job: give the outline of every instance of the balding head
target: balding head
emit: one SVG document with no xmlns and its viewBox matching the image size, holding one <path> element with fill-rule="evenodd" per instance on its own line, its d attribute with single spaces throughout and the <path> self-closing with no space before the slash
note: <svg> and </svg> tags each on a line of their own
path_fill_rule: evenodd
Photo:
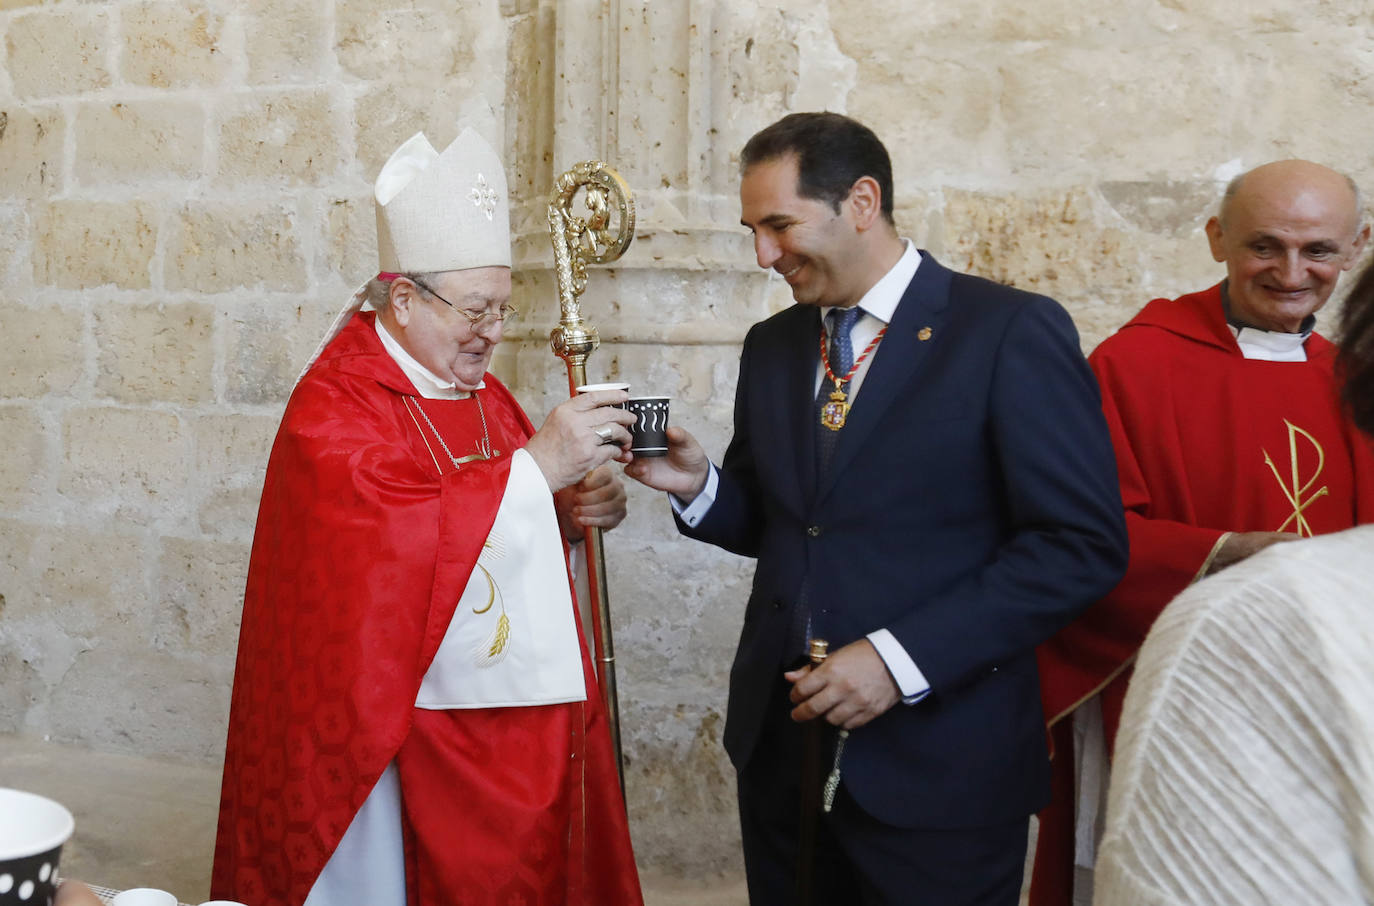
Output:
<svg viewBox="0 0 1374 906">
<path fill-rule="evenodd" d="M 1249 181 L 1247 192 L 1268 193 L 1289 186 L 1322 186 L 1339 194 L 1341 182 L 1349 193 L 1352 209 L 1358 218 L 1363 208 L 1362 194 L 1352 178 L 1322 165 L 1299 159 L 1293 159 L 1268 163 L 1237 175 L 1228 183 L 1219 207 L 1218 216 L 1224 227 L 1231 203 L 1242 191 L 1242 187 Z"/>
<path fill-rule="evenodd" d="M 1262 165 L 1238 177 L 1229 185 L 1217 217 L 1211 218 L 1206 228 L 1214 259 L 1227 264 L 1228 292 L 1233 316 L 1249 325 L 1269 330 L 1297 333 L 1303 321 L 1329 299 L 1341 272 L 1353 266 L 1370 230 L 1360 224 L 1360 199 L 1358 189 L 1348 177 L 1321 165 L 1301 160 L 1287 160 Z"/>
</svg>

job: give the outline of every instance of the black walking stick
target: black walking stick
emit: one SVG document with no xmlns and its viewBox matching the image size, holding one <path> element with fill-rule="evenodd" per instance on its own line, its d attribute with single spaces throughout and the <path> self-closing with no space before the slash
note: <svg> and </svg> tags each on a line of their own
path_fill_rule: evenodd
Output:
<svg viewBox="0 0 1374 906">
<path fill-rule="evenodd" d="M 803 745 L 801 767 L 799 842 L 796 876 L 795 900 L 798 906 L 814 906 L 815 900 L 814 864 L 825 778 L 823 756 L 827 725 L 824 718 L 811 719 L 803 728 Z M 821 665 L 828 655 L 828 641 L 814 637 L 809 644 L 809 658 L 812 670 Z"/>
</svg>

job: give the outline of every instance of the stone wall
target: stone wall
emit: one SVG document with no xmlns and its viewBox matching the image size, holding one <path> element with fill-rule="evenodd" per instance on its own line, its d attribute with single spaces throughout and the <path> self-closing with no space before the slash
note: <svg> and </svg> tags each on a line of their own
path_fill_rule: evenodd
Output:
<svg viewBox="0 0 1374 906">
<path fill-rule="evenodd" d="M 1374 0 L 1044 2 L 889 0 L 738 4 L 715 0 L 390 0 L 115 0 L 103 3 L 0 1 L 0 434 L 0 731 L 48 736 L 100 749 L 214 762 L 221 752 L 242 583 L 266 451 L 294 376 L 338 305 L 373 267 L 370 180 L 393 146 L 420 127 L 441 147 L 469 123 L 504 148 L 515 201 L 517 303 L 529 313 L 496 362 L 537 422 L 565 389 L 544 338 L 558 315 L 543 210 L 552 177 L 577 160 L 598 156 L 617 166 L 639 194 L 640 235 L 617 269 L 595 273 L 583 306 L 605 341 L 589 370 L 674 396 L 675 416 L 718 454 L 725 446 L 739 340 L 750 323 L 789 303 L 785 285 L 758 272 L 737 215 L 736 153 L 749 134 L 789 110 L 836 108 L 871 123 L 894 152 L 898 225 L 947 264 L 1059 297 L 1072 311 L 1089 349 L 1148 298 L 1203 287 L 1219 277 L 1199 229 L 1227 177 L 1264 160 L 1301 155 L 1341 167 L 1374 190 Z M 749 576 L 748 562 L 676 538 L 661 498 L 634 490 L 630 520 L 608 538 L 632 814 L 641 860 L 653 869 L 692 875 L 737 869 L 732 779 L 719 746 L 726 678 Z"/>
</svg>

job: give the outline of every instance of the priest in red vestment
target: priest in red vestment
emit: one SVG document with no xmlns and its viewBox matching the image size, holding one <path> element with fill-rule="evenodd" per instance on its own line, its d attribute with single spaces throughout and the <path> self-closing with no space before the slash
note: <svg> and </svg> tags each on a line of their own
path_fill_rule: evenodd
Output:
<svg viewBox="0 0 1374 906">
<path fill-rule="evenodd" d="M 211 895 L 257 906 L 430 906 L 434 904 L 562 904 L 607 906 L 642 903 L 608 732 L 571 590 L 567 544 L 586 526 L 613 527 L 625 514 L 625 492 L 604 466 L 630 441 L 620 390 L 584 394 L 557 407 L 537 432 L 507 389 L 485 370 L 512 310 L 508 205 L 502 164 L 485 140 L 468 129 L 441 154 L 418 134 L 393 153 L 376 182 L 380 274 L 357 292 L 308 366 L 289 401 L 270 457 L 250 563 L 230 716 Z"/>
<path fill-rule="evenodd" d="M 1346 177 L 1307 161 L 1281 161 L 1256 168 L 1231 182 L 1218 214 L 1205 226 L 1214 258 L 1226 264 L 1227 279 L 1210 289 L 1173 300 L 1155 299 L 1090 356 L 1114 444 L 1131 548 L 1127 574 L 1116 589 L 1039 649 L 1042 697 L 1054 749 L 1054 799 L 1041 818 L 1031 897 L 1032 906 L 1067 906 L 1074 901 L 1074 875 L 1090 868 L 1106 793 L 1107 761 L 1134 655 L 1161 609 L 1190 583 L 1276 542 L 1340 530 L 1374 520 L 1374 454 L 1341 406 L 1332 344 L 1312 330 L 1315 312 L 1329 298 L 1341 273 L 1353 266 L 1370 232 L 1360 221 L 1359 193 Z"/>
</svg>

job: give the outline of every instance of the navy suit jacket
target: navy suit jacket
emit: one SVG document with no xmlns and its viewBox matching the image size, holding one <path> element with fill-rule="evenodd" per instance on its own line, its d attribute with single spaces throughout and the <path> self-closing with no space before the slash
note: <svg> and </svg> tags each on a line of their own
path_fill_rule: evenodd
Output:
<svg viewBox="0 0 1374 906">
<path fill-rule="evenodd" d="M 878 348 L 840 436 L 829 474 L 816 483 L 814 389 L 821 325 L 817 306 L 795 305 L 750 328 L 742 350 L 732 437 L 723 461 L 716 501 L 694 529 L 678 521 L 684 533 L 758 560 L 730 682 L 725 746 L 738 770 L 747 765 L 759 736 L 764 710 L 784 664 L 789 611 L 806 580 L 814 635 L 828 639 L 833 651 L 882 627 L 892 632 L 930 682 L 931 695 L 913 705 L 900 704 L 851 735 L 844 754 L 843 780 L 860 807 L 889 824 L 906 827 L 970 827 L 1015 820 L 1041 808 L 1048 798 L 1048 763 L 1034 647 L 1115 585 L 1126 567 L 1127 543 L 1114 459 L 1095 381 L 1084 360 L 1072 321 L 1054 300 L 947 270 L 926 253 Z"/>
</svg>

